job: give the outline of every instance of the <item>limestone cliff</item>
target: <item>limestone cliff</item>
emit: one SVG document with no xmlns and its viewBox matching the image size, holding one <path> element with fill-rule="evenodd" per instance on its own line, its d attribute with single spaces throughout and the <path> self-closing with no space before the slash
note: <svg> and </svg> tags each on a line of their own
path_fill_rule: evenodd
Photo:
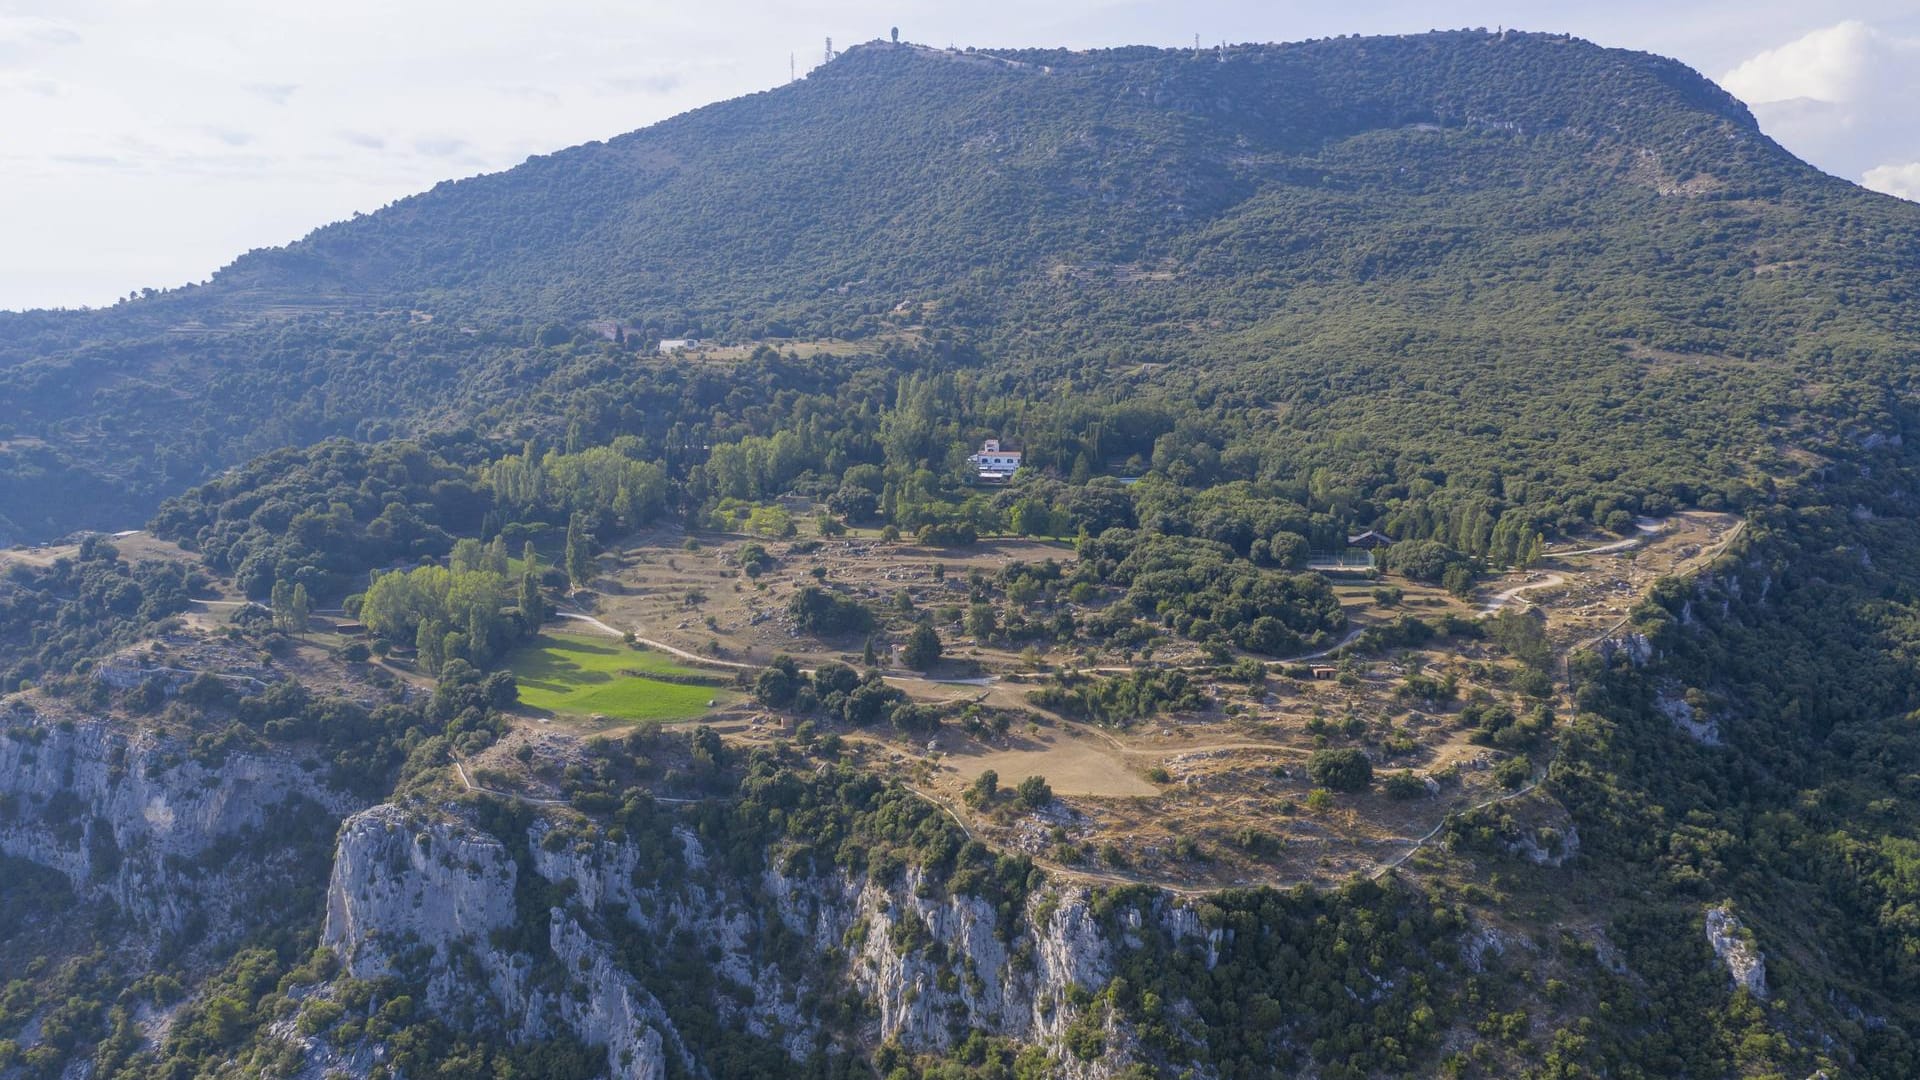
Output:
<svg viewBox="0 0 1920 1080">
<path fill-rule="evenodd" d="M 795 1060 L 815 1052 L 836 1035 L 814 1004 L 852 990 L 866 1003 L 862 1041 L 897 1039 L 908 1050 L 942 1049 L 974 1029 L 1013 1037 L 1056 1050 L 1066 1076 L 1104 1077 L 1126 1061 L 1125 1053 L 1080 1063 L 1062 1049 L 1066 1031 L 1109 978 L 1113 950 L 1129 946 L 1102 933 L 1083 889 L 1051 885 L 1028 897 L 1018 919 L 1007 919 L 983 898 L 943 893 L 910 868 L 888 883 L 842 872 L 823 876 L 767 869 L 752 881 L 717 870 L 693 834 L 679 830 L 672 865 L 647 865 L 635 846 L 603 840 L 557 840 L 547 822 L 535 820 L 518 859 L 504 842 L 445 810 L 387 805 L 356 814 L 340 832 L 324 938 L 356 978 L 397 974 L 425 985 L 431 1006 L 443 1016 L 525 1038 L 563 1031 L 608 1049 L 613 1075 L 635 1079 L 666 1076 L 671 1062 L 697 1075 L 705 1071 L 662 1002 L 687 992 L 683 986 L 650 984 L 647 965 L 658 949 L 694 947 L 719 988 L 704 1004 L 728 1026 L 777 1043 Z M 1213 944 L 1190 911 L 1168 903 L 1160 911 L 1168 930 L 1203 952 Z M 775 940 L 804 941 L 803 963 L 782 962 Z M 528 899 L 559 894 L 565 902 L 527 911 Z M 1109 1030 L 1109 1047 L 1126 1048 L 1126 1032 Z"/>
<path fill-rule="evenodd" d="M 182 933 L 215 941 L 234 939 L 257 920 L 261 899 L 285 885 L 299 848 L 320 849 L 338 821 L 361 805 L 327 786 L 320 772 L 285 754 L 263 751 L 198 752 L 186 741 L 112 721 L 68 714 L 51 715 L 17 698 L 0 717 L 0 852 L 49 867 L 63 874 L 82 898 L 113 903 L 146 935 Z"/>
</svg>

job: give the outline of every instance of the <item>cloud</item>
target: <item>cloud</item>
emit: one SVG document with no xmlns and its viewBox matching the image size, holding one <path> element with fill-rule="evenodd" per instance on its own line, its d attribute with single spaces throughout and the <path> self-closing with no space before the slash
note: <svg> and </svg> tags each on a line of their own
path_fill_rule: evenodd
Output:
<svg viewBox="0 0 1920 1080">
<path fill-rule="evenodd" d="M 33 76 L 21 77 L 0 79 L 0 94 L 26 94 L 44 98 L 55 98 L 63 92 L 61 84 L 51 79 Z"/>
<path fill-rule="evenodd" d="M 1791 151 L 1830 172 L 1858 180 L 1877 190 L 1910 198 L 1916 195 L 1907 163 L 1920 160 L 1920 127 L 1912 119 L 1913 102 L 1920 99 L 1920 39 L 1900 37 L 1854 19 L 1810 32 L 1783 45 L 1760 52 L 1730 70 L 1720 82 L 1752 107 L 1764 129 Z"/>
<path fill-rule="evenodd" d="M 1893 164 L 1877 166 L 1866 171 L 1863 177 L 1864 185 L 1873 190 L 1908 200 L 1920 201 L 1920 160 L 1903 164 Z"/>
<path fill-rule="evenodd" d="M 51 154 L 51 160 L 60 164 L 92 169 L 130 169 L 138 167 L 138 163 L 127 158 L 106 154 L 74 153 Z"/>
<path fill-rule="evenodd" d="M 558 94 L 546 88 L 527 85 L 497 85 L 490 88 L 496 93 L 506 97 L 548 107 L 559 107 L 562 103 L 562 99 Z"/>
<path fill-rule="evenodd" d="M 1752 106 L 1801 99 L 1832 103 L 1857 102 L 1863 95 L 1878 65 L 1885 59 L 1891 43 L 1869 25 L 1851 20 L 1812 32 L 1779 48 L 1766 50 L 1738 65 L 1721 80 L 1726 89 Z"/>
<path fill-rule="evenodd" d="M 12 16 L 0 15 L 0 66 L 10 66 L 28 61 L 56 48 L 78 44 L 82 39 L 81 35 L 69 25 L 54 20 L 31 16 Z"/>
<path fill-rule="evenodd" d="M 346 130 L 336 133 L 339 139 L 357 148 L 372 150 L 380 150 L 386 147 L 386 139 L 374 133 L 350 130 Z"/>
<path fill-rule="evenodd" d="M 255 136 L 249 132 L 213 126 L 209 126 L 202 129 L 209 136 L 230 147 L 242 147 L 250 144 L 255 140 Z"/>
<path fill-rule="evenodd" d="M 669 72 L 643 76 L 624 77 L 604 80 L 598 84 L 605 91 L 620 94 L 660 95 L 670 93 L 679 88 L 683 79 L 677 74 Z"/>
<path fill-rule="evenodd" d="M 446 136 L 428 136 L 415 139 L 413 144 L 416 151 L 423 155 L 436 158 L 453 158 L 464 154 L 469 148 L 469 142 L 462 138 Z"/>
<path fill-rule="evenodd" d="M 247 92 L 277 105 L 285 106 L 300 86 L 296 84 L 270 83 L 252 83 L 245 87 Z"/>
</svg>

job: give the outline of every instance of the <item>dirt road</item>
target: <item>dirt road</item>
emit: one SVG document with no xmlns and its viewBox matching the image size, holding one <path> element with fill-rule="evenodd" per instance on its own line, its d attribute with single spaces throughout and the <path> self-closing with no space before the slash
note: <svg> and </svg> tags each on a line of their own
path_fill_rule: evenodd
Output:
<svg viewBox="0 0 1920 1080">
<path fill-rule="evenodd" d="M 1481 614 L 1486 615 L 1494 614 L 1526 592 L 1539 589 L 1545 589 L 1564 584 L 1569 580 L 1562 574 L 1552 574 L 1539 581 L 1527 583 L 1507 589 L 1494 595 L 1481 609 Z"/>
</svg>

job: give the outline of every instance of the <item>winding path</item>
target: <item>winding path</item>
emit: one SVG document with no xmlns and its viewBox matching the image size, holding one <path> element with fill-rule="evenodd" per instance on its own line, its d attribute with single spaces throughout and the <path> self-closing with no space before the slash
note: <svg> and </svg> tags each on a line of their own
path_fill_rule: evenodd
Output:
<svg viewBox="0 0 1920 1080">
<path fill-rule="evenodd" d="M 636 643 L 699 664 L 738 670 L 758 671 L 764 665 L 706 657 L 636 634 L 632 639 Z M 995 676 L 957 679 L 941 679 L 918 676 L 887 674 L 883 678 L 890 682 L 942 686 L 989 687 L 1001 681 Z M 582 622 L 611 636 L 626 638 L 626 633 L 595 617 L 581 613 L 556 611 L 556 617 Z M 802 673 L 811 675 L 812 669 L 802 668 Z"/>
<path fill-rule="evenodd" d="M 1566 550 L 1547 550 L 1541 553 L 1541 559 L 1553 559 L 1589 555 L 1615 553 L 1636 548 L 1645 543 L 1649 535 L 1654 534 L 1647 534 L 1586 548 Z"/>
<path fill-rule="evenodd" d="M 458 777 L 467 791 L 543 806 L 570 806 L 568 800 L 536 797 L 520 793 L 503 791 L 478 785 L 470 777 L 462 760 L 454 756 L 453 763 Z M 664 796 L 648 792 L 654 802 L 681 805 L 697 804 L 707 800 L 696 798 Z"/>
<path fill-rule="evenodd" d="M 511 799 L 536 805 L 557 806 L 569 805 L 563 800 L 541 798 L 515 793 L 511 793 L 488 788 L 476 784 L 470 777 L 462 760 L 455 756 L 453 762 L 456 773 L 467 791 L 491 795 L 502 798 Z"/>
<path fill-rule="evenodd" d="M 739 670 L 757 669 L 760 665 L 718 659 L 695 654 L 664 643 L 634 635 L 633 640 L 639 644 L 696 663 Z M 628 632 L 619 630 L 593 616 L 580 613 L 558 611 L 554 614 L 560 618 L 583 622 L 611 636 L 626 638 Z"/>
<path fill-rule="evenodd" d="M 1562 574 L 1552 574 L 1541 580 L 1524 584 L 1507 589 L 1494 595 L 1481 609 L 1481 614 L 1486 615 L 1494 614 L 1525 592 L 1553 587 L 1566 583 L 1568 579 Z"/>
<path fill-rule="evenodd" d="M 1434 829 L 1417 840 L 1401 854 L 1380 864 L 1368 877 L 1376 879 L 1400 866 L 1442 832 L 1450 821 L 1460 814 L 1471 813 L 1483 808 L 1519 798 L 1534 791 L 1541 780 L 1536 776 L 1522 787 L 1511 792 L 1487 799 L 1465 808 L 1448 811 Z"/>
<path fill-rule="evenodd" d="M 1622 540 L 1585 548 L 1569 550 L 1546 550 L 1541 557 L 1549 559 L 1585 555 L 1613 553 L 1638 547 L 1651 538 L 1667 532 L 1670 526 L 1666 520 L 1642 519 L 1636 521 L 1637 534 Z"/>
<path fill-rule="evenodd" d="M 1369 627 L 1357 625 L 1334 644 L 1314 652 L 1284 658 L 1262 659 L 1261 663 L 1269 669 L 1328 657 L 1351 644 L 1361 636 Z M 1082 672 L 1100 674 L 1128 674 L 1138 669 L 1140 665 L 1109 665 L 1077 669 Z M 1197 664 L 1170 665 L 1156 670 L 1195 670 L 1217 668 L 1219 664 L 1210 661 Z"/>
</svg>

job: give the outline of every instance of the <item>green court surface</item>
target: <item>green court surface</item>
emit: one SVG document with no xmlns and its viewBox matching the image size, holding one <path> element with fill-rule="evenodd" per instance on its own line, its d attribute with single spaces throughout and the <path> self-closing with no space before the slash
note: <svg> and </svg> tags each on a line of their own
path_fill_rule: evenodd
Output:
<svg viewBox="0 0 1920 1080">
<path fill-rule="evenodd" d="M 585 716 L 599 713 L 612 718 L 668 721 L 695 717 L 707 711 L 709 701 L 726 701 L 731 695 L 714 687 L 663 681 L 645 675 L 710 675 L 658 653 L 632 649 L 612 638 L 581 635 L 544 633 L 514 649 L 508 664 L 518 683 L 521 701 L 532 709 Z"/>
</svg>

